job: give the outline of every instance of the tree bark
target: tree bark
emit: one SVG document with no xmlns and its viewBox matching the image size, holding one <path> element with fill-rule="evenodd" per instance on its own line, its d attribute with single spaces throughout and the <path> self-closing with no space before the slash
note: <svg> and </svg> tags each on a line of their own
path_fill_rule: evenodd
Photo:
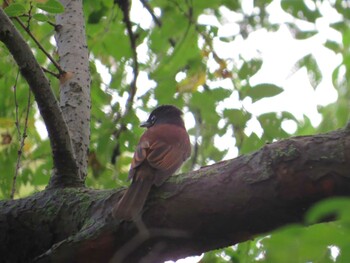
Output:
<svg viewBox="0 0 350 263">
<path fill-rule="evenodd" d="M 87 174 L 88 154 L 90 139 L 90 111 L 91 107 L 90 92 L 90 84 L 89 57 L 85 31 L 85 22 L 83 12 L 82 0 L 59 0 L 65 8 L 65 12 L 56 16 L 56 33 L 55 37 L 57 44 L 57 49 L 60 59 L 60 64 L 63 70 L 67 72 L 66 78 L 62 78 L 60 84 L 60 106 L 69 129 L 69 134 L 73 143 L 74 154 L 78 168 L 78 173 L 74 175 L 77 176 L 80 181 L 84 182 Z M 62 179 L 65 175 L 57 174 L 57 178 L 51 179 L 51 186 L 60 186 Z"/>
<path fill-rule="evenodd" d="M 290 223 L 301 223 L 308 208 L 317 202 L 332 196 L 350 196 L 350 135 L 349 128 L 321 135 L 297 137 L 266 145 L 260 150 L 251 154 L 215 164 L 190 173 L 173 176 L 162 186 L 152 190 L 143 212 L 142 220 L 135 222 L 118 221 L 111 218 L 111 208 L 120 197 L 122 191 L 106 190 L 100 191 L 83 188 L 71 188 L 46 190 L 24 199 L 0 202 L 0 254 L 10 262 L 26 262 L 30 261 L 45 262 L 161 262 L 167 259 L 176 259 L 235 244 Z"/>
</svg>

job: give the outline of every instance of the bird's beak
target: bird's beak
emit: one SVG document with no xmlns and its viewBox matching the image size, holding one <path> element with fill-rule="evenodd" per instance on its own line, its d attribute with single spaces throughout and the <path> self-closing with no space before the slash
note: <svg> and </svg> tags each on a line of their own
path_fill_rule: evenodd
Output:
<svg viewBox="0 0 350 263">
<path fill-rule="evenodd" d="M 146 122 L 142 122 L 140 125 L 140 127 L 144 127 L 148 128 L 148 127 L 152 126 L 152 123 L 148 121 L 144 121 Z"/>
</svg>

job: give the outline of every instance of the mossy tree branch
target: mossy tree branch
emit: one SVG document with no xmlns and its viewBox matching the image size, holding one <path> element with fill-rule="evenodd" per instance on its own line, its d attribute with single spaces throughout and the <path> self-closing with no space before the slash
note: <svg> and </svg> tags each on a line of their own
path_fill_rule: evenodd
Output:
<svg viewBox="0 0 350 263">
<path fill-rule="evenodd" d="M 167 259 L 175 259 L 238 243 L 290 223 L 301 223 L 308 208 L 319 201 L 334 196 L 350 196 L 350 133 L 346 129 L 321 135 L 296 137 L 267 145 L 257 152 L 202 168 L 190 173 L 173 176 L 161 187 L 152 190 L 143 213 L 142 221 L 132 223 L 113 220 L 111 216 L 112 207 L 122 195 L 122 191 L 108 190 L 91 190 L 84 188 L 71 188 L 47 190 L 27 198 L 16 201 L 2 201 L 0 205 L 0 254 L 14 261 L 29 261 L 36 257 L 37 262 L 106 262 L 112 258 L 117 262 L 138 262 L 141 258 L 153 262 L 161 262 Z"/>
</svg>

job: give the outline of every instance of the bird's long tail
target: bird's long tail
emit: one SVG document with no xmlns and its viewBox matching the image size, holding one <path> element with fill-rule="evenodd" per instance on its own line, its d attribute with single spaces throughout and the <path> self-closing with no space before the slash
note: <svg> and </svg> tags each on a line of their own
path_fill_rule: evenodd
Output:
<svg viewBox="0 0 350 263">
<path fill-rule="evenodd" d="M 153 180 L 152 175 L 148 174 L 145 176 L 140 175 L 142 174 L 137 174 L 137 178 L 134 178 L 130 186 L 126 191 L 123 196 L 113 210 L 113 214 L 114 218 L 126 220 L 132 220 L 139 216 L 153 184 Z"/>
</svg>

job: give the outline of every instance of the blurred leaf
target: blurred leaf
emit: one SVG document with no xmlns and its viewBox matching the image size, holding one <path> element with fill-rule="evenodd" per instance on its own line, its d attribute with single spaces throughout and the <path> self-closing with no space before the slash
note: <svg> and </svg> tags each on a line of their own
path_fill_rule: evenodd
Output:
<svg viewBox="0 0 350 263">
<path fill-rule="evenodd" d="M 246 95 L 252 98 L 253 102 L 254 102 L 263 98 L 276 96 L 276 95 L 280 94 L 283 90 L 283 89 L 273 84 L 265 83 L 261 84 L 259 84 L 255 86 L 248 89 L 247 90 Z"/>
<path fill-rule="evenodd" d="M 246 60 L 238 72 L 238 76 L 240 80 L 247 79 L 252 76 L 256 74 L 261 67 L 262 65 L 262 60 L 258 60 L 254 59 L 253 60 L 246 62 Z"/>
<path fill-rule="evenodd" d="M 101 5 L 100 9 L 96 10 L 95 10 L 92 12 L 90 14 L 88 18 L 88 23 L 91 24 L 98 24 L 103 17 L 105 16 L 108 9 L 103 5 Z M 110 2 L 112 2 L 111 0 Z"/>
<path fill-rule="evenodd" d="M 345 198 L 337 197 L 339 198 L 334 198 L 323 201 L 317 204 L 311 208 L 308 212 L 306 216 L 306 222 L 310 224 L 318 223 L 322 220 L 327 219 L 334 218 L 341 220 L 346 220 L 349 224 L 350 220 L 350 200 L 349 198 Z"/>
<path fill-rule="evenodd" d="M 296 134 L 301 136 L 306 135 L 314 134 L 316 129 L 312 126 L 310 119 L 306 116 L 304 114 L 303 118 L 304 117 L 302 121 L 299 121 L 299 125 L 298 125 Z"/>
<path fill-rule="evenodd" d="M 310 2 L 315 5 L 315 10 L 312 10 L 306 5 L 304 0 L 282 0 L 281 3 L 282 8 L 287 12 L 292 14 L 294 17 L 311 22 L 315 22 L 317 18 L 319 18 L 321 15 L 314 2 Z"/>
<path fill-rule="evenodd" d="M 290 28 L 294 33 L 295 39 L 299 40 L 303 40 L 308 39 L 318 34 L 318 31 L 314 29 L 315 30 L 306 30 L 308 31 L 300 30 L 299 28 L 296 24 L 292 23 L 288 23 L 288 24 Z"/>
<path fill-rule="evenodd" d="M 26 13 L 26 9 L 22 4 L 18 3 L 12 3 L 4 9 L 5 13 L 9 16 L 18 16 L 22 15 Z"/>
<path fill-rule="evenodd" d="M 332 50 L 337 53 L 341 51 L 341 45 L 340 47 L 339 43 L 336 42 L 331 40 L 327 40 L 325 44 L 326 47 Z"/>
<path fill-rule="evenodd" d="M 242 145 L 240 149 L 240 154 L 245 154 L 250 153 L 259 149 L 266 143 L 261 139 L 254 133 L 253 133 L 249 136 L 244 138 Z"/>
<path fill-rule="evenodd" d="M 189 76 L 183 80 L 179 83 L 178 83 L 176 88 L 178 92 L 182 93 L 187 92 L 194 92 L 197 90 L 198 86 L 205 84 L 206 80 L 206 76 L 205 72 L 197 72 L 199 73 Z"/>
<path fill-rule="evenodd" d="M 278 115 L 279 114 L 273 113 L 267 113 L 259 116 L 258 119 L 264 131 L 263 135 L 263 139 L 267 142 L 273 142 L 273 140 L 278 139 L 284 138 L 288 137 L 288 135 L 281 127 L 281 125 L 283 118 Z"/>
<path fill-rule="evenodd" d="M 246 112 L 242 110 L 234 109 L 225 109 L 223 115 L 226 119 L 227 117 L 229 121 L 235 127 L 245 127 L 247 122 L 251 117 L 251 114 Z"/>
<path fill-rule="evenodd" d="M 0 116 L 0 127 L 3 128 L 8 128 L 13 127 L 14 123 L 14 120 L 10 118 L 1 118 Z"/>
<path fill-rule="evenodd" d="M 63 13 L 64 11 L 64 6 L 57 0 L 49 0 L 44 3 L 38 3 L 36 4 L 37 8 L 41 9 L 42 10 L 52 14 L 56 14 Z"/>
<path fill-rule="evenodd" d="M 310 81 L 310 82 L 315 89 L 322 80 L 322 74 L 316 61 L 313 55 L 307 55 L 297 62 L 298 64 L 297 68 L 299 68 L 306 67 L 307 69 Z"/>
<path fill-rule="evenodd" d="M 335 222 L 318 224 L 306 228 L 302 226 L 292 225 L 285 227 L 273 232 L 271 236 L 263 240 L 262 245 L 266 248 L 263 262 L 328 262 L 333 262 L 330 247 L 336 247 L 340 249 L 340 255 L 344 254 L 345 258 L 341 260 L 338 257 L 336 262 L 347 262 L 343 260 L 349 256 L 349 252 L 347 254 L 349 227 Z"/>
<path fill-rule="evenodd" d="M 41 13 L 36 13 L 38 14 L 34 14 L 33 17 L 34 19 L 41 22 L 45 22 L 49 20 L 49 19 L 46 15 Z"/>
<path fill-rule="evenodd" d="M 337 11 L 341 14 L 348 20 L 350 19 L 350 11 L 348 2 L 343 0 L 336 0 L 335 3 L 335 7 Z"/>
</svg>

